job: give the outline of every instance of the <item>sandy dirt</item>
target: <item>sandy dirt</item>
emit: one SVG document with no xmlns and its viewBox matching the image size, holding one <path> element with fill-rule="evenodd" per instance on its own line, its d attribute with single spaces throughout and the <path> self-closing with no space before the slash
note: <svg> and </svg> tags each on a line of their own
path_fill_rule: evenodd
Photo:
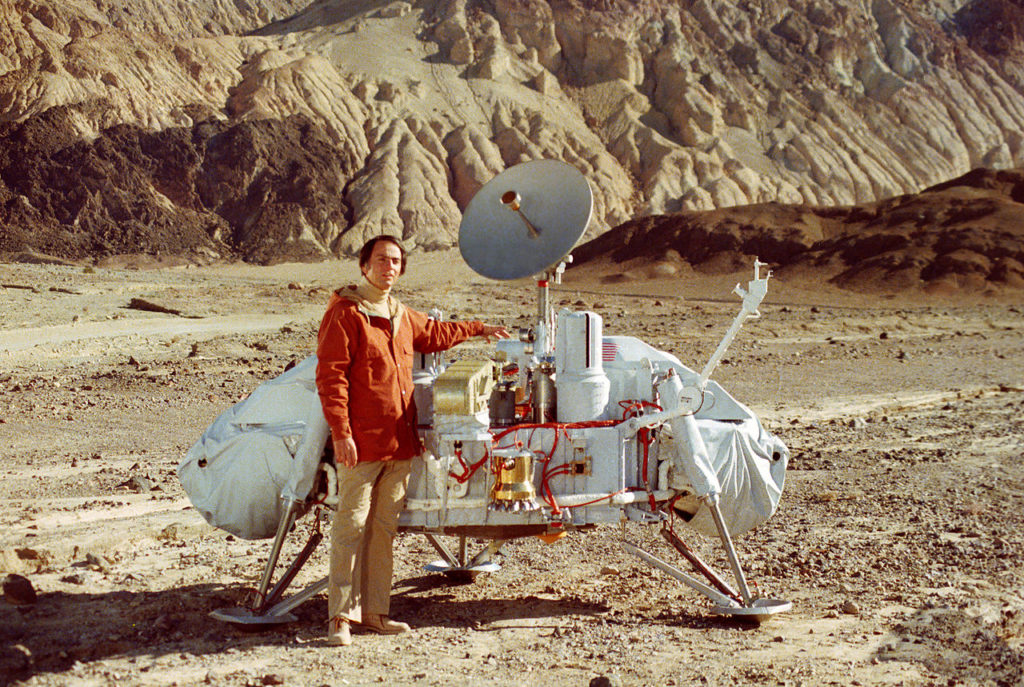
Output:
<svg viewBox="0 0 1024 687">
<path fill-rule="evenodd" d="M 131 260 L 103 267 L 3 264 L 0 343 L 0 435 L 6 450 L 0 473 L 0 573 L 25 576 L 38 598 L 21 604 L 13 587 L 0 605 L 0 685 L 350 685 L 373 684 L 452 685 L 689 685 L 1024 685 L 1024 310 L 1014 303 L 852 295 L 823 286 L 774 280 L 760 318 L 744 328 L 715 377 L 736 397 L 751 406 L 793 450 L 785 495 L 776 517 L 737 543 L 750 579 L 762 594 L 793 601 L 793 610 L 758 626 L 713 616 L 705 599 L 621 550 L 622 537 L 672 559 L 657 530 L 632 523 L 572 535 L 550 545 L 531 538 L 506 545 L 501 571 L 458 586 L 422 570 L 436 555 L 421 536 L 403 535 L 398 543 L 393 612 L 415 630 L 400 637 L 358 635 L 350 648 L 325 646 L 326 596 L 318 595 L 296 609 L 298 622 L 252 633 L 209 618 L 210 610 L 241 605 L 258 580 L 271 542 L 239 540 L 207 525 L 191 507 L 174 474 L 184 453 L 218 414 L 313 349 L 317 325 L 331 289 L 357 275 L 352 261 L 308 265 L 130 268 Z M 594 266 L 570 274 L 554 295 L 554 304 L 603 314 L 606 334 L 633 334 L 699 368 L 712 352 L 739 306 L 730 289 L 748 273 L 620 280 Z M 398 292 L 411 306 L 517 326 L 531 325 L 537 302 L 530 282 L 498 283 L 475 276 L 454 253 L 415 254 Z M 298 578 L 306 584 L 325 575 L 327 547 L 322 545 Z M 299 522 L 284 555 L 298 551 L 317 521 L 311 514 Z M 724 569 L 716 545 L 688 534 L 692 547 Z M 482 343 L 458 348 L 456 355 L 486 355 Z M 142 301 L 180 314 L 138 309 Z"/>
</svg>

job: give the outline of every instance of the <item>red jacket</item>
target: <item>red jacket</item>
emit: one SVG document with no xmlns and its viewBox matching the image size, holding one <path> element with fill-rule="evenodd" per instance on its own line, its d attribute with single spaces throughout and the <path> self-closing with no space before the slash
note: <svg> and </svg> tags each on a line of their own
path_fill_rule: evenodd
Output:
<svg viewBox="0 0 1024 687">
<path fill-rule="evenodd" d="M 371 316 L 349 297 L 351 290 L 341 290 L 333 295 L 321 324 L 318 336 L 316 383 L 326 418 L 334 440 L 352 435 L 357 448 L 359 462 L 406 459 L 416 456 L 423 450 L 416 429 L 416 410 L 413 400 L 412 368 L 414 351 L 429 353 L 445 350 L 483 332 L 483 322 L 439 322 L 430 319 L 423 313 L 401 306 L 396 318 L 396 332 L 392 332 L 392 321 L 382 316 Z"/>
</svg>

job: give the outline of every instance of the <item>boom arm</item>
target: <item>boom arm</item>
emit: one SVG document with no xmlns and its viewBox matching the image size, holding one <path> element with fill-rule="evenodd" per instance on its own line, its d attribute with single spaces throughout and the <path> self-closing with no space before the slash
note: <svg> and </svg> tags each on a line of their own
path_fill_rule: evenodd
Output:
<svg viewBox="0 0 1024 687">
<path fill-rule="evenodd" d="M 755 258 L 754 267 L 754 276 L 745 289 L 738 283 L 733 291 L 742 298 L 741 308 L 728 330 L 704 368 L 697 383 L 685 386 L 678 382 L 671 388 L 676 392 L 667 398 L 663 398 L 662 407 L 666 409 L 661 412 L 649 414 L 631 419 L 630 426 L 634 430 L 659 424 L 681 416 L 695 414 L 701 406 L 705 389 L 712 373 L 718 365 L 740 329 L 748 319 L 760 318 L 759 306 L 767 292 L 767 283 L 772 274 L 769 270 L 763 278 L 760 273 L 760 268 L 767 266 Z"/>
</svg>

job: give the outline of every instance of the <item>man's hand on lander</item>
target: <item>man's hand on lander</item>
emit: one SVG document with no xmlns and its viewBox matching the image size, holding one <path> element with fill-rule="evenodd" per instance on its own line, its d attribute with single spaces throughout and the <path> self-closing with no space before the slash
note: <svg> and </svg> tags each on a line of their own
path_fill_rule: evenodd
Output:
<svg viewBox="0 0 1024 687">
<path fill-rule="evenodd" d="M 496 325 L 489 325 L 485 324 L 483 332 L 481 336 L 485 337 L 488 341 L 508 338 L 511 336 L 508 330 L 504 326 Z"/>
<path fill-rule="evenodd" d="M 351 468 L 356 466 L 357 462 L 357 448 L 353 438 L 350 436 L 334 440 L 333 443 L 336 464 Z"/>
</svg>

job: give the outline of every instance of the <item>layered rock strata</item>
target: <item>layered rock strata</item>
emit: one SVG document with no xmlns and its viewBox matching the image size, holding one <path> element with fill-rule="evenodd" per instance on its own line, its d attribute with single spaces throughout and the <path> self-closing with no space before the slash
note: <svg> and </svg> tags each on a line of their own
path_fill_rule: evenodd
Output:
<svg viewBox="0 0 1024 687">
<path fill-rule="evenodd" d="M 977 168 L 1024 166 L 1024 9 L 1004 0 L 760 0 L 640 0 L 431 0 L 380 2 L 357 0 L 267 0 L 187 2 L 183 0 L 0 0 L 0 219 L 4 250 L 38 246 L 76 257 L 116 250 L 187 250 L 264 262 L 350 254 L 365 237 L 382 231 L 400 234 L 416 250 L 454 245 L 462 209 L 480 186 L 509 165 L 543 156 L 565 160 L 585 174 L 596 194 L 588 239 L 637 216 L 768 202 L 826 205 L 866 203 L 927 187 Z M 55 181 L 58 176 L 81 181 L 75 193 Z"/>
</svg>

